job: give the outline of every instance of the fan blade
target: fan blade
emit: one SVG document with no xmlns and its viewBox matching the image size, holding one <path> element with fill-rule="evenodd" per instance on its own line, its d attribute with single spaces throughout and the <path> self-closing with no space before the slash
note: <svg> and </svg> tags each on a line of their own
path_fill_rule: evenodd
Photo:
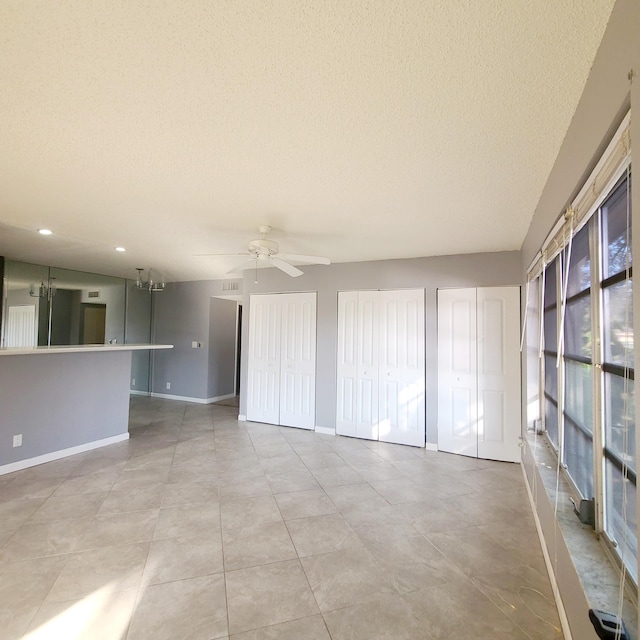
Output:
<svg viewBox="0 0 640 640">
<path fill-rule="evenodd" d="M 246 253 L 219 254 L 192 254 L 194 258 L 195 257 L 220 257 L 224 258 L 229 257 L 245 257 L 251 254 Z"/>
<path fill-rule="evenodd" d="M 303 255 L 283 253 L 277 253 L 278 257 L 286 260 L 290 260 L 312 264 L 330 265 L 331 263 L 329 259 L 325 257 L 317 256 Z"/>
<path fill-rule="evenodd" d="M 256 268 L 256 259 L 251 259 L 233 267 L 226 272 L 225 271 L 225 275 L 236 272 L 251 268 Z"/>
<path fill-rule="evenodd" d="M 270 263 L 287 274 L 292 277 L 297 277 L 304 274 L 303 272 L 292 265 L 279 258 L 273 257 L 270 259 Z"/>
</svg>

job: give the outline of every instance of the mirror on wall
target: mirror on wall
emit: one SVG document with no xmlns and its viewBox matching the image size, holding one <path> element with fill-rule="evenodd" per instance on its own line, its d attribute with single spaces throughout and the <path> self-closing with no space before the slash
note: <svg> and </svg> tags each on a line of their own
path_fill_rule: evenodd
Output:
<svg viewBox="0 0 640 640">
<path fill-rule="evenodd" d="M 138 288 L 135 281 L 127 280 L 127 285 L 125 327 L 125 342 L 128 344 L 153 343 L 152 329 L 153 295 L 148 290 Z M 151 389 L 151 378 L 153 351 L 132 351 L 131 392 L 147 395 Z"/>
<path fill-rule="evenodd" d="M 59 268 L 5 260 L 2 293 L 3 297 L 0 338 L 0 347 L 23 347 L 98 344 L 153 343 L 152 329 L 153 295 L 148 290 L 136 287 L 136 281 L 132 280 Z M 147 394 L 150 388 L 152 351 L 133 351 L 131 391 Z"/>
<path fill-rule="evenodd" d="M 48 296 L 49 268 L 44 266 L 10 261 L 6 260 L 4 271 L 2 334 L 1 345 L 5 347 L 29 347 L 47 344 L 48 328 Z"/>
</svg>

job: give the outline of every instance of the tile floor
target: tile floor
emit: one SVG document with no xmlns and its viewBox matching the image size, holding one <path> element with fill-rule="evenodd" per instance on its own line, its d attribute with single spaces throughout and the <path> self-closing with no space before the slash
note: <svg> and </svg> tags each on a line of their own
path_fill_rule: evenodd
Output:
<svg viewBox="0 0 640 640">
<path fill-rule="evenodd" d="M 236 408 L 132 397 L 129 441 L 0 477 L 0 634 L 1 638 L 119 640 L 161 640 L 229 638 L 235 640 L 451 640 L 547 640 L 562 636 L 519 466 L 266 425 L 238 422 Z"/>
</svg>

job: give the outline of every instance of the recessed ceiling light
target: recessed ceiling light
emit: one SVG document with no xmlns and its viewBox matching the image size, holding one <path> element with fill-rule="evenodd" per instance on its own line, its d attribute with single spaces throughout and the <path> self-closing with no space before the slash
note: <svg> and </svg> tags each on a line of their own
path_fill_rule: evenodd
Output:
<svg viewBox="0 0 640 640">
<path fill-rule="evenodd" d="M 52 235 L 52 231 L 48 229 L 38 229 L 38 232 L 42 235 Z"/>
<path fill-rule="evenodd" d="M 114 249 L 118 252 L 124 252 L 127 250 L 123 247 L 119 246 Z"/>
</svg>

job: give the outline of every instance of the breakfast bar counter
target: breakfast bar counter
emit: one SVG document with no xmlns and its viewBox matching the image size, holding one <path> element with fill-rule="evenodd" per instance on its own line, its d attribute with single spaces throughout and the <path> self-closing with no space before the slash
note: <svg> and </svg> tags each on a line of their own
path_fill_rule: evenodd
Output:
<svg viewBox="0 0 640 640">
<path fill-rule="evenodd" d="M 129 344 L 107 344 L 103 345 L 82 345 L 0 349 L 0 475 L 128 439 L 128 422 L 132 352 L 136 350 L 170 349 L 173 345 Z"/>
</svg>

